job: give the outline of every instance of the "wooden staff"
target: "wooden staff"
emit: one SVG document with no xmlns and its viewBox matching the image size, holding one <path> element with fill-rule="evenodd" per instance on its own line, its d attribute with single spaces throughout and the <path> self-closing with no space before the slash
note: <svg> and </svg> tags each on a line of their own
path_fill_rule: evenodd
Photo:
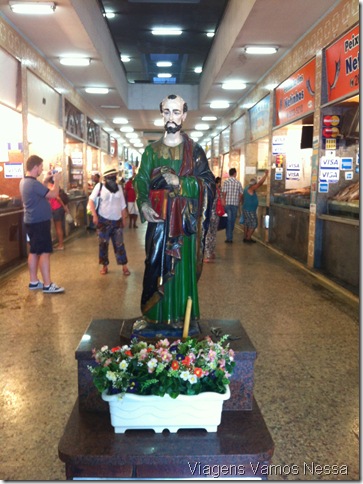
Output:
<svg viewBox="0 0 363 484">
<path fill-rule="evenodd" d="M 187 302 L 185 317 L 183 330 L 183 334 L 182 336 L 184 340 L 188 335 L 190 323 L 191 311 L 192 303 L 192 299 L 189 295 Z"/>
</svg>

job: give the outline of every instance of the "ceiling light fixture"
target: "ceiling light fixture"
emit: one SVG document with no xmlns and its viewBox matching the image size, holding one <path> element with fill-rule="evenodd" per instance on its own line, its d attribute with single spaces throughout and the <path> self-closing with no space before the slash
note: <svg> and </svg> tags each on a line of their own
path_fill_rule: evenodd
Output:
<svg viewBox="0 0 363 484">
<path fill-rule="evenodd" d="M 156 119 L 154 122 L 154 125 L 160 127 L 164 126 L 164 121 L 161 117 L 160 119 Z"/>
<path fill-rule="evenodd" d="M 134 139 L 138 139 L 139 137 L 137 133 L 135 132 L 129 132 L 124 136 L 130 140 Z"/>
<path fill-rule="evenodd" d="M 206 33 L 207 37 L 211 38 L 214 37 L 215 33 L 213 32 L 208 32 Z"/>
<path fill-rule="evenodd" d="M 204 116 L 200 119 L 202 119 L 202 121 L 216 121 L 217 119 L 217 117 L 215 116 Z"/>
<path fill-rule="evenodd" d="M 91 62 L 91 59 L 89 58 L 78 57 L 74 57 L 70 56 L 72 57 L 63 57 L 59 59 L 59 60 L 62 65 L 71 66 L 81 66 L 79 67 L 89 66 Z"/>
<path fill-rule="evenodd" d="M 193 138 L 197 138 L 197 139 L 203 136 L 203 132 L 199 131 L 192 131 L 190 134 L 191 137 Z"/>
<path fill-rule="evenodd" d="M 156 76 L 159 78 L 171 78 L 172 76 L 172 74 L 168 73 L 160 73 Z"/>
<path fill-rule="evenodd" d="M 55 2 L 29 2 L 9 1 L 9 5 L 11 9 L 14 13 L 25 14 L 36 14 L 41 15 L 50 14 L 54 13 L 56 6 Z"/>
<path fill-rule="evenodd" d="M 198 131 L 204 131 L 209 129 L 211 127 L 207 124 L 201 123 L 195 125 L 195 129 Z"/>
<path fill-rule="evenodd" d="M 156 27 L 152 29 L 152 34 L 155 35 L 176 35 L 174 36 L 180 35 L 182 34 L 182 30 L 180 28 L 174 27 L 166 28 L 160 27 Z"/>
<path fill-rule="evenodd" d="M 111 19 L 115 17 L 116 16 L 114 12 L 110 11 L 106 11 L 104 14 L 104 17 L 108 18 L 106 19 Z"/>
<path fill-rule="evenodd" d="M 266 89 L 270 91 L 272 91 L 276 88 L 278 84 L 276 83 L 271 83 L 273 84 L 269 84 L 265 86 Z"/>
<path fill-rule="evenodd" d="M 257 55 L 264 54 L 275 54 L 278 50 L 278 48 L 276 47 L 256 46 L 249 46 L 245 47 L 245 52 L 248 54 L 259 54 Z"/>
<path fill-rule="evenodd" d="M 130 60 L 131 60 L 129 56 L 125 55 L 121 55 L 121 57 L 120 57 L 122 62 L 125 63 L 130 62 Z"/>
<path fill-rule="evenodd" d="M 91 94 L 108 94 L 109 90 L 108 88 L 100 87 L 90 87 L 85 89 L 86 93 Z"/>
<path fill-rule="evenodd" d="M 213 109 L 225 109 L 229 107 L 229 102 L 224 100 L 215 100 L 217 101 L 212 101 L 210 104 L 210 108 Z"/>
<path fill-rule="evenodd" d="M 125 118 L 119 117 L 117 117 L 113 119 L 113 123 L 116 124 L 128 124 L 128 120 Z"/>
<path fill-rule="evenodd" d="M 231 80 L 227 81 L 222 84 L 222 89 L 229 90 L 242 90 L 246 88 L 246 84 L 241 81 L 237 80 Z"/>
<path fill-rule="evenodd" d="M 124 126 L 120 128 L 120 131 L 124 133 L 132 133 L 134 130 L 134 128 L 130 126 Z"/>
<path fill-rule="evenodd" d="M 156 63 L 157 67 L 170 67 L 172 66 L 172 62 L 166 61 L 160 61 Z"/>
<path fill-rule="evenodd" d="M 199 66 L 195 68 L 194 71 L 195 73 L 200 74 L 202 71 L 202 67 Z"/>
</svg>

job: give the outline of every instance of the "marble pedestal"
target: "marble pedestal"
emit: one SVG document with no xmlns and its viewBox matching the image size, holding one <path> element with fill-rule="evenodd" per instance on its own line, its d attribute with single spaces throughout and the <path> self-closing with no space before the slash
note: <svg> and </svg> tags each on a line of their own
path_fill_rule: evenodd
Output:
<svg viewBox="0 0 363 484">
<path fill-rule="evenodd" d="M 208 320 L 200 322 L 201 331 L 205 335 L 210 334 L 212 328 L 218 327 L 234 338 L 230 345 L 236 353 L 236 366 L 230 386 L 232 397 L 224 403 L 221 422 L 216 432 L 207 432 L 201 429 L 187 430 L 179 430 L 176 434 L 165 431 L 158 434 L 151 430 L 128 430 L 123 434 L 116 434 L 110 422 L 108 406 L 101 398 L 95 388 L 87 366 L 94 363 L 91 354 L 93 348 L 99 348 L 103 345 L 115 346 L 126 342 L 120 340 L 120 324 L 126 333 L 135 320 L 93 320 L 87 329 L 76 351 L 78 366 L 79 395 L 68 421 L 58 447 L 59 458 L 65 463 L 66 479 L 98 480 L 189 479 L 224 479 L 228 478 L 247 479 L 256 478 L 267 479 L 268 470 L 274 450 L 274 444 L 253 394 L 255 350 L 239 321 Z"/>
</svg>

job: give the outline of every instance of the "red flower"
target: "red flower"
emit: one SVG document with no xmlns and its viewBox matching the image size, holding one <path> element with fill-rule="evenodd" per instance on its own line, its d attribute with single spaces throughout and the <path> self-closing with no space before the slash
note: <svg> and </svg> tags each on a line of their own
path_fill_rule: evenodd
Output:
<svg viewBox="0 0 363 484">
<path fill-rule="evenodd" d="M 119 351 L 121 348 L 118 346 L 111 349 L 112 354 L 113 353 Z"/>
<path fill-rule="evenodd" d="M 196 367 L 194 370 L 194 374 L 199 378 L 203 375 L 203 370 L 200 368 Z"/>
<path fill-rule="evenodd" d="M 183 365 L 188 367 L 190 365 L 191 361 L 190 357 L 189 356 L 185 356 L 185 357 L 182 361 L 182 363 Z"/>
<path fill-rule="evenodd" d="M 126 356 L 132 357 L 133 356 L 131 350 L 126 350 L 125 353 Z"/>
<path fill-rule="evenodd" d="M 178 370 L 179 368 L 179 363 L 175 360 L 174 360 L 171 365 L 172 369 L 174 370 Z"/>
</svg>

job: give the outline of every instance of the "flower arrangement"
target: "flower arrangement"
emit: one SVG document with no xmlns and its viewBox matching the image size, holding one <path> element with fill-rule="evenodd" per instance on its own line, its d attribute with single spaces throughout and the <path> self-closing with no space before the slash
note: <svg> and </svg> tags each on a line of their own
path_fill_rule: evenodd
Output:
<svg viewBox="0 0 363 484">
<path fill-rule="evenodd" d="M 234 352 L 226 341 L 229 335 L 225 335 L 216 344 L 209 336 L 199 341 L 188 336 L 185 340 L 177 340 L 170 343 L 166 338 L 152 344 L 132 338 L 130 345 L 118 346 L 111 349 L 104 345 L 100 350 L 93 349 L 93 356 L 98 365 L 88 367 L 93 377 L 93 382 L 100 393 L 116 394 L 133 393 L 140 395 L 154 395 L 163 396 L 167 394 L 174 399 L 180 395 L 194 395 L 205 392 L 225 393 L 228 384 L 235 365 L 234 358 Z"/>
</svg>

